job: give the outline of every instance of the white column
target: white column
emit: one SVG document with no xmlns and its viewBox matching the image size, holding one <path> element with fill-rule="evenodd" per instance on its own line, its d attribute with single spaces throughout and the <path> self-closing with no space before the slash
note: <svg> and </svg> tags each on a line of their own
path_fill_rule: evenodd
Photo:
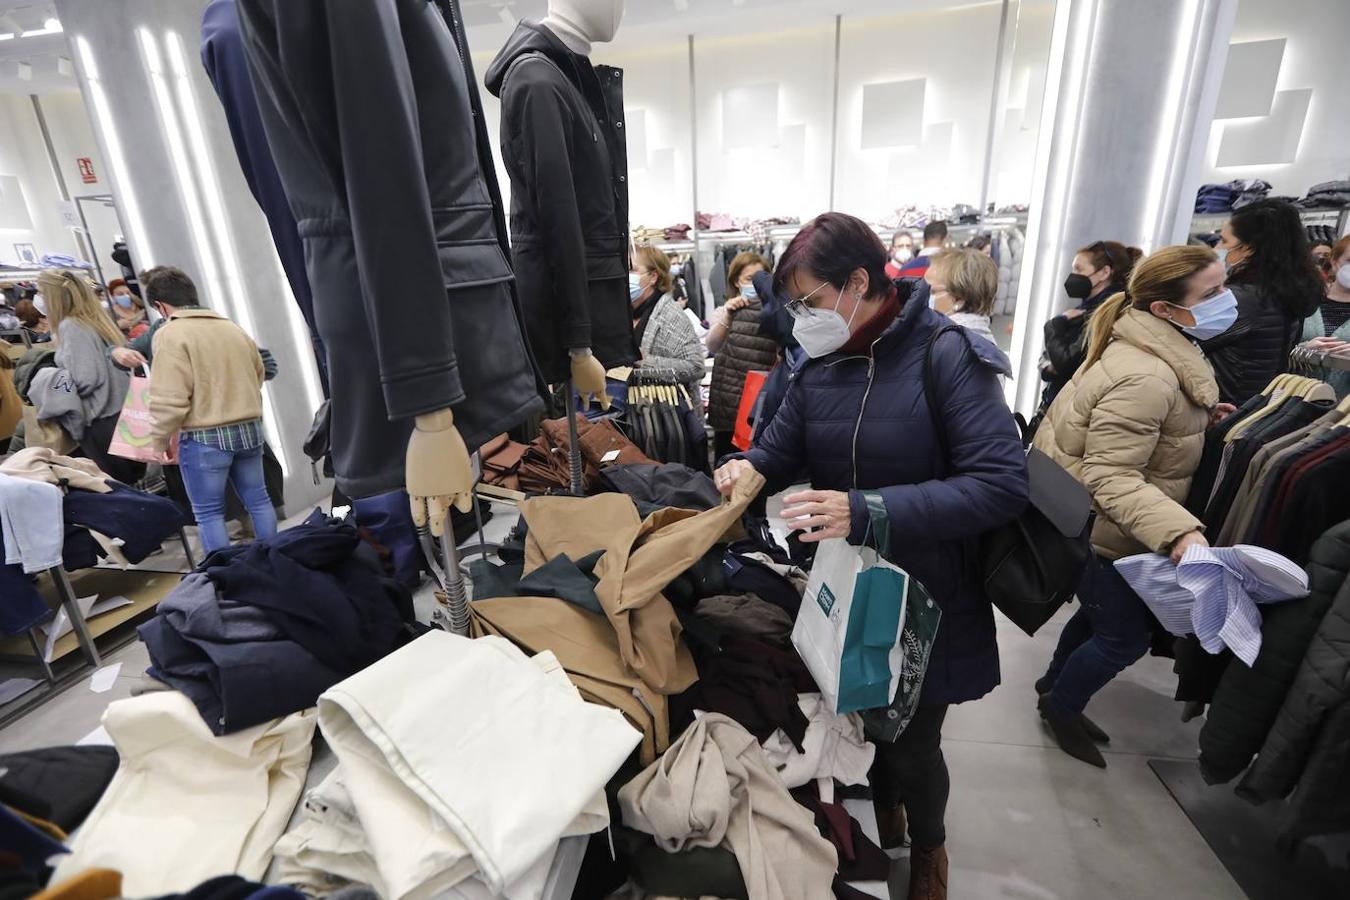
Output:
<svg viewBox="0 0 1350 900">
<path fill-rule="evenodd" d="M 268 226 L 244 179 L 221 107 L 200 60 L 200 22 L 208 0 L 56 0 L 87 110 L 111 177 L 115 200 L 137 268 L 173 264 L 195 280 L 205 304 L 229 316 L 275 356 L 281 372 L 264 390 L 266 437 L 285 469 L 288 512 L 311 506 L 329 491 L 315 484 L 302 445 L 321 395 L 309 335 L 278 261 Z"/>
<path fill-rule="evenodd" d="M 1036 367 L 1043 347 L 1043 323 L 1070 303 L 1061 286 L 1077 249 L 1097 240 L 1116 240 L 1148 251 L 1185 240 L 1238 0 L 1058 0 L 1036 159 L 1026 258 L 1023 264 L 1012 347 L 1017 379 L 1012 389 L 1015 408 L 1027 414 L 1035 408 L 1042 388 Z"/>
</svg>

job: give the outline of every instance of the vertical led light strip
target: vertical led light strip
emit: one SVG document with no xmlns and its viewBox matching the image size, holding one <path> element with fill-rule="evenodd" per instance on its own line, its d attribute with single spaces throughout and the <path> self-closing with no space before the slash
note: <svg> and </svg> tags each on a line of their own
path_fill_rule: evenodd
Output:
<svg viewBox="0 0 1350 900">
<path fill-rule="evenodd" d="M 203 271 L 206 293 L 212 305 L 256 338 L 248 311 L 234 304 L 207 228 L 208 208 L 201 195 L 184 142 L 184 134 L 168 83 L 158 45 L 149 30 L 143 27 L 136 30 L 143 60 L 149 74 L 155 103 L 168 147 L 171 164 L 183 198 L 192 242 Z M 267 439 L 276 450 L 284 475 L 289 476 L 287 456 L 275 424 L 277 416 L 269 391 L 264 390 L 264 429 Z M 227 265 L 233 264 L 228 277 L 234 281 L 239 271 L 223 220 L 214 223 L 222 239 L 221 246 L 231 248 L 226 258 Z M 203 182 L 211 171 L 203 168 Z M 202 140 L 198 128 L 194 140 Z M 209 189 L 215 190 L 215 183 L 207 182 Z"/>
<path fill-rule="evenodd" d="M 76 36 L 75 43 L 94 114 L 103 138 L 104 148 L 113 171 L 117 190 L 117 202 L 126 216 L 126 224 L 131 233 L 128 237 L 136 252 L 137 262 L 146 267 L 154 265 L 156 261 L 143 221 L 125 159 L 119 135 L 104 92 L 98 68 L 88 42 L 83 36 Z"/>
<path fill-rule="evenodd" d="M 213 157 L 206 144 L 204 124 L 188 72 L 184 47 L 180 36 L 175 31 L 169 31 L 163 36 L 179 105 L 205 200 L 205 208 L 222 257 L 222 283 L 233 297 L 235 291 L 243 292 L 244 288 L 240 276 L 244 270 L 235 247 Z M 287 455 L 274 424 L 278 419 L 269 384 L 264 385 L 264 397 L 268 414 L 265 418 L 269 439 L 277 453 L 284 473 L 289 474 Z M 311 409 L 317 409 L 323 398 L 316 384 L 311 385 L 315 378 L 311 367 L 303 364 L 314 355 L 312 347 L 298 357 Z M 235 321 L 247 332 L 255 337 L 259 336 L 246 301 L 233 306 Z M 289 328 L 293 341 L 296 336 L 296 328 Z M 293 302 L 286 305 L 292 310 L 296 307 Z"/>
<path fill-rule="evenodd" d="M 170 161 L 185 204 L 185 213 L 192 242 L 203 270 L 203 286 L 212 306 L 234 319 L 232 305 L 221 283 L 218 265 L 205 225 L 205 217 L 199 192 L 190 165 L 183 139 L 183 135 L 164 73 L 159 48 L 147 28 L 136 29 L 143 60 L 149 74 L 154 98 L 162 129 L 168 146 Z"/>
<path fill-rule="evenodd" d="M 1201 0 L 1187 0 L 1181 28 L 1173 29 L 1175 44 L 1169 66 L 1166 91 L 1163 96 L 1163 108 L 1159 115 L 1159 132 L 1149 170 L 1148 187 L 1144 194 L 1144 210 L 1139 232 L 1144 235 L 1142 248 L 1146 254 L 1153 252 L 1159 242 L 1166 243 L 1169 237 L 1161 220 L 1166 201 L 1166 188 L 1173 179 L 1175 165 L 1185 165 L 1185 155 L 1178 159 L 1177 147 L 1182 135 L 1183 84 L 1190 73 L 1190 63 L 1197 50 L 1196 44 L 1197 22 L 1202 6 Z"/>
</svg>

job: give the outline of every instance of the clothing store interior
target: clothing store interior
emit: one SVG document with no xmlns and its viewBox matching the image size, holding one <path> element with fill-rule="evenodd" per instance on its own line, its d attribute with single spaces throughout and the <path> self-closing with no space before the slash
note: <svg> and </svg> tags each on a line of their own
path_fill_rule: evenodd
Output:
<svg viewBox="0 0 1350 900">
<path fill-rule="evenodd" d="M 0 899 L 535 900 L 956 898 L 1350 899 L 1350 128 L 1347 0 L 0 0 Z"/>
</svg>

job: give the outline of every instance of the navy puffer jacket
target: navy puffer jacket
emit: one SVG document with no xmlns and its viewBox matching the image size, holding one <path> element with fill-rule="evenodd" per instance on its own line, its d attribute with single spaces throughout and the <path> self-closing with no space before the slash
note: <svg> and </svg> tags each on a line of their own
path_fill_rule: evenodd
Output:
<svg viewBox="0 0 1350 900">
<path fill-rule="evenodd" d="M 783 490 L 805 468 L 814 489 L 849 491 L 853 516 L 852 543 L 862 543 L 868 518 L 861 490 L 877 490 L 884 498 L 891 524 L 891 559 L 927 586 L 944 611 L 920 701 L 928 706 L 978 699 L 999 684 L 999 666 L 992 606 L 975 578 L 965 540 L 1015 518 L 1029 499 L 1026 465 L 1017 428 L 1003 398 L 997 375 L 1011 373 L 1006 356 L 982 338 L 947 335 L 939 341 L 934 355 L 935 395 L 943 399 L 942 418 L 953 458 L 943 464 L 923 386 L 924 357 L 931 336 L 950 321 L 927 306 L 927 291 L 918 290 L 906 301 L 897 319 L 873 345 L 874 357 L 835 354 L 808 362 L 795 376 L 777 416 L 756 445 L 744 455 L 767 480 L 767 492 Z"/>
</svg>

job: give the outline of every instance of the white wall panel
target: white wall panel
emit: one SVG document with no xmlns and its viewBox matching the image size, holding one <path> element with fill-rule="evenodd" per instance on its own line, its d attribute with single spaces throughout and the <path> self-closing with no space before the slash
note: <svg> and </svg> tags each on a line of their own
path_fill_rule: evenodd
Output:
<svg viewBox="0 0 1350 900">
<path fill-rule="evenodd" d="M 695 54 L 698 104 L 699 206 L 705 212 L 723 212 L 739 217 L 795 216 L 805 220 L 828 209 L 835 25 L 831 15 L 818 26 L 784 31 L 697 39 Z M 757 94 L 761 108 L 726 117 L 728 97 L 734 109 L 750 92 Z M 765 85 L 776 85 L 776 102 L 770 100 Z"/>
<path fill-rule="evenodd" d="M 1269 92 L 1275 92 L 1267 119 L 1224 120 L 1222 107 L 1210 128 L 1202 176 L 1203 182 L 1224 182 L 1239 178 L 1262 178 L 1273 184 L 1275 194 L 1301 196 L 1314 183 L 1350 177 L 1350 117 L 1344 113 L 1345 86 L 1350 82 L 1350 53 L 1346 53 L 1346 40 L 1350 33 L 1350 3 L 1342 0 L 1240 0 L 1232 36 L 1228 68 L 1224 75 L 1223 96 L 1242 86 L 1260 104 Z M 1241 48 L 1255 42 L 1284 41 L 1276 81 L 1255 83 Z M 1306 108 L 1301 93 L 1308 90 Z M 1272 140 L 1277 146 L 1262 146 Z"/>
<path fill-rule="evenodd" d="M 835 208 L 866 218 L 877 220 L 903 205 L 977 203 L 983 171 L 1000 17 L 1000 4 L 987 4 L 951 10 L 915 13 L 880 18 L 844 19 L 841 34 L 838 155 Z M 886 103 L 892 118 L 883 132 L 874 117 L 885 114 L 875 102 L 876 85 L 884 83 L 907 85 Z"/>
</svg>

